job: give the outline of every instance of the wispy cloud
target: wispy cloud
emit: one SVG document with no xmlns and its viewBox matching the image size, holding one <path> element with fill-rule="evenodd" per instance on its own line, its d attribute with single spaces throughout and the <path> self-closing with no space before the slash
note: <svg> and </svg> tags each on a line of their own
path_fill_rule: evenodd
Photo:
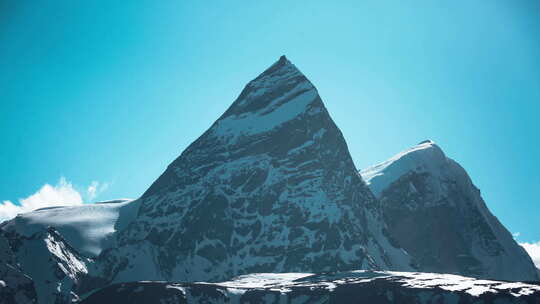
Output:
<svg viewBox="0 0 540 304">
<path fill-rule="evenodd" d="M 97 196 L 108 189 L 109 185 L 109 183 L 101 183 L 98 181 L 92 181 L 90 185 L 88 187 L 86 191 L 86 195 L 89 201 L 93 201 Z"/>
<path fill-rule="evenodd" d="M 540 242 L 533 243 L 529 243 L 525 242 L 524 243 L 520 243 L 520 244 L 528 253 L 532 259 L 537 268 L 540 268 Z"/>
<path fill-rule="evenodd" d="M 19 200 L 17 204 L 7 200 L 0 203 L 0 222 L 13 218 L 18 214 L 28 212 L 36 209 L 55 206 L 73 206 L 83 204 L 83 195 L 75 189 L 71 182 L 68 181 L 62 176 L 55 186 L 48 184 L 43 185 L 37 192 L 25 198 Z M 109 183 L 101 183 L 97 181 L 93 181 L 86 189 L 85 198 L 90 201 L 94 199 L 109 187 Z"/>
</svg>

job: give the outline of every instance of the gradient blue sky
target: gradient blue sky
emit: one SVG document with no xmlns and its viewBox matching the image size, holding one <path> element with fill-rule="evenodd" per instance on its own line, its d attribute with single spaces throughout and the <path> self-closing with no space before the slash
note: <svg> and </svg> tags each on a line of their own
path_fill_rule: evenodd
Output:
<svg viewBox="0 0 540 304">
<path fill-rule="evenodd" d="M 322 1 L 243 1 L 117 1 L 6 1 L 0 2 L 0 200 L 16 201 L 35 193 L 44 183 L 54 184 L 63 176 L 81 191 L 93 181 L 110 184 L 96 200 L 139 196 L 173 159 L 216 120 L 237 96 L 245 84 L 284 54 L 303 71 L 317 87 L 328 109 L 345 136 L 357 167 L 361 168 L 384 160 L 396 153 L 427 138 L 435 140 L 448 155 L 462 164 L 480 189 L 490 209 L 513 232 L 520 232 L 519 241 L 540 241 L 540 135 L 540 1 L 352 1 L 348 2 Z"/>
</svg>

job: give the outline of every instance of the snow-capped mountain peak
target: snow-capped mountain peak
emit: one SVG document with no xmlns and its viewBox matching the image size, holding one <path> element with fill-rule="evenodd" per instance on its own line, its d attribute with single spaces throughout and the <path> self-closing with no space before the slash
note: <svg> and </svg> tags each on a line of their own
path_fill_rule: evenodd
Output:
<svg viewBox="0 0 540 304">
<path fill-rule="evenodd" d="M 369 186 L 373 193 L 378 197 L 380 196 L 382 191 L 388 187 L 392 183 L 404 174 L 411 171 L 424 172 L 428 172 L 438 176 L 441 172 L 440 168 L 445 165 L 448 161 L 447 157 L 437 144 L 431 140 L 425 140 L 416 145 L 397 154 L 384 162 L 380 163 L 362 170 L 360 172 L 364 180 Z"/>
<path fill-rule="evenodd" d="M 116 270 L 114 281 L 133 279 L 215 280 L 249 272 L 318 271 L 359 268 L 411 269 L 409 258 L 401 249 L 393 247 L 385 235 L 375 199 L 356 171 L 343 136 L 331 118 L 313 84 L 285 57 L 281 58 L 248 84 L 226 112 L 200 137 L 177 158 L 141 197 L 138 215 L 129 228 L 119 234 L 120 247 L 107 258 L 124 267 L 108 267 Z M 140 260 L 147 260 L 155 262 L 141 267 Z"/>
<path fill-rule="evenodd" d="M 516 243 L 512 236 L 490 211 L 466 172 L 458 163 L 446 156 L 442 150 L 432 141 L 424 141 L 419 144 L 399 153 L 388 160 L 360 172 L 370 188 L 379 199 L 382 212 L 390 234 L 414 259 L 421 271 L 453 273 L 476 277 L 509 280 L 538 280 L 534 264 L 523 248 Z"/>
<path fill-rule="evenodd" d="M 258 134 L 268 131 L 301 115 L 311 110 L 311 114 L 315 114 L 322 109 L 316 105 L 317 91 L 308 79 L 288 60 L 283 55 L 278 61 L 247 85 L 238 98 L 212 127 L 210 131 L 216 136 L 229 141 L 236 140 L 240 137 Z"/>
</svg>

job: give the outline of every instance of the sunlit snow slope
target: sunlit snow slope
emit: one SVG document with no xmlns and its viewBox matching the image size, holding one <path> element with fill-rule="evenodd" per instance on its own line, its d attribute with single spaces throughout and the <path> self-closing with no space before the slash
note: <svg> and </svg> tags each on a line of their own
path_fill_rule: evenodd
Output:
<svg viewBox="0 0 540 304">
<path fill-rule="evenodd" d="M 91 257 L 97 256 L 104 249 L 114 246 L 115 237 L 111 237 L 115 231 L 124 227 L 130 220 L 134 218 L 137 208 L 136 204 L 130 204 L 131 200 L 124 199 L 119 200 L 74 206 L 51 207 L 41 209 L 31 212 L 18 215 L 15 219 L 7 222 L 3 229 L 7 231 L 12 231 L 24 236 L 29 237 L 36 232 L 45 230 L 49 227 L 54 227 L 70 245 L 86 256 Z"/>
</svg>

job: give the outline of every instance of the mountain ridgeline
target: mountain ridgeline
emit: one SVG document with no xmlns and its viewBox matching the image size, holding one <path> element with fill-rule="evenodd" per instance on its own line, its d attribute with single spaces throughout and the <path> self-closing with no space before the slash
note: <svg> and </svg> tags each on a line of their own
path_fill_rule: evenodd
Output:
<svg viewBox="0 0 540 304">
<path fill-rule="evenodd" d="M 294 296 L 307 296 L 313 299 L 347 299 L 350 292 L 365 293 L 366 297 L 382 297 L 391 302 L 395 295 L 416 302 L 428 288 L 432 298 L 454 299 L 451 289 L 422 283 L 416 288 L 409 284 L 396 284 L 397 280 L 453 280 L 458 277 L 395 273 L 387 271 L 450 273 L 485 279 L 534 282 L 539 279 L 532 260 L 490 212 L 463 168 L 449 158 L 431 141 L 424 142 L 382 163 L 360 171 L 356 169 L 343 136 L 331 118 L 313 84 L 283 55 L 278 61 L 249 83 L 225 113 L 175 160 L 140 198 L 73 207 L 57 207 L 23 214 L 0 225 L 0 275 L 0 297 L 21 303 L 67 303 L 85 301 L 124 298 L 119 295 L 147 288 L 144 295 L 154 299 L 176 297 L 181 302 L 203 289 L 202 296 L 212 298 L 224 288 L 221 283 L 212 286 L 193 282 L 223 282 L 242 276 L 241 282 L 252 279 L 260 283 L 264 275 L 243 276 L 255 273 L 290 273 L 303 278 L 308 274 L 333 273 L 332 277 L 320 274 L 309 291 L 303 287 L 307 282 L 282 285 L 283 292 L 295 290 Z M 507 285 L 492 281 L 489 293 L 504 292 L 496 297 L 488 294 L 481 299 L 521 299 L 527 303 L 537 303 L 540 289 L 537 285 Z M 461 293 L 464 303 L 474 302 L 475 293 L 486 281 L 461 278 L 474 291 Z M 276 290 L 271 288 L 261 293 L 258 287 L 249 289 L 249 297 L 273 297 Z M 355 270 L 380 271 L 370 283 Z M 240 298 L 228 290 L 220 295 L 227 301 Z M 138 281 L 163 281 L 184 283 L 132 283 Z M 340 292 L 334 293 L 331 287 L 345 282 Z M 386 285 L 396 292 L 392 296 L 384 291 Z"/>
</svg>

